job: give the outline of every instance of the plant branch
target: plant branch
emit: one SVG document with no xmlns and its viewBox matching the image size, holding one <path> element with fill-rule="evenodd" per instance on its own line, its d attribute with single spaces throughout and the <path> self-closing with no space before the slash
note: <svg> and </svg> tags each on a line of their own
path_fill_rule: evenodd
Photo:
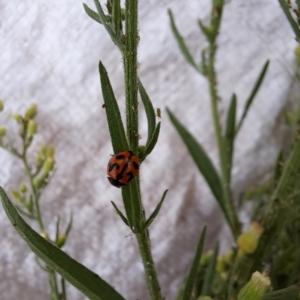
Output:
<svg viewBox="0 0 300 300">
<path fill-rule="evenodd" d="M 237 216 L 234 208 L 233 203 L 231 196 L 227 167 L 226 151 L 222 136 L 222 130 L 220 125 L 218 112 L 217 105 L 219 98 L 217 94 L 217 83 L 215 69 L 215 56 L 217 47 L 215 41 L 217 34 L 216 32 L 214 39 L 210 40 L 210 43 L 208 51 L 208 56 L 207 77 L 209 84 L 211 103 L 212 114 L 214 126 L 217 145 L 219 151 L 219 155 L 221 171 L 221 178 L 223 190 L 225 210 L 226 212 L 230 228 L 234 237 L 237 237 L 239 233 L 239 224 Z M 222 7 L 217 10 L 220 15 L 215 15 L 216 12 L 213 6 L 211 20 L 217 18 L 221 19 L 221 15 Z M 220 21 L 214 23 L 218 26 L 220 25 Z M 218 28 L 214 30 L 217 32 Z M 210 22 L 213 24 L 213 21 Z"/>
<path fill-rule="evenodd" d="M 36 219 L 40 228 L 40 231 L 44 232 L 44 226 L 41 215 L 39 204 L 39 193 L 35 187 L 33 181 L 34 179 L 27 161 L 27 155 L 26 157 L 27 151 L 27 147 L 24 140 L 23 141 L 23 151 L 21 157 L 25 170 L 26 174 L 29 179 L 32 193 L 33 201 L 34 204 L 36 209 L 36 213 L 37 219 Z"/>
<path fill-rule="evenodd" d="M 138 33 L 138 0 L 126 0 L 126 13 L 125 11 L 126 19 L 126 40 L 125 51 L 122 53 L 124 62 L 125 82 L 126 104 L 126 108 L 127 136 L 129 144 L 130 150 L 137 154 L 138 142 L 138 106 L 137 95 L 138 89 L 137 66 L 137 55 Z"/>
</svg>

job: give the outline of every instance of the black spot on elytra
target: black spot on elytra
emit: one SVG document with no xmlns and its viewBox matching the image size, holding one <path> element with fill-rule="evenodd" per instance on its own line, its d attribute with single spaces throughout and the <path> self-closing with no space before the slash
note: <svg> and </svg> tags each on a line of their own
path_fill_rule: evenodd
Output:
<svg viewBox="0 0 300 300">
<path fill-rule="evenodd" d="M 110 173 L 113 169 L 117 169 L 118 170 L 119 169 L 119 165 L 118 164 L 114 164 L 110 162 L 108 164 L 109 169 Z"/>
<path fill-rule="evenodd" d="M 116 154 L 114 155 L 117 160 L 120 160 L 125 158 L 125 156 L 124 155 Z"/>
<path fill-rule="evenodd" d="M 118 188 L 121 188 L 119 187 L 124 186 L 124 184 L 115 179 L 111 178 L 112 177 L 107 177 L 109 182 L 110 182 L 110 184 Z"/>
<path fill-rule="evenodd" d="M 126 173 L 129 177 L 129 179 L 127 181 L 128 184 L 134 177 L 132 172 L 128 172 Z"/>
<path fill-rule="evenodd" d="M 137 162 L 136 164 L 135 160 L 132 164 L 135 169 L 138 170 L 139 168 L 139 166 Z"/>
</svg>

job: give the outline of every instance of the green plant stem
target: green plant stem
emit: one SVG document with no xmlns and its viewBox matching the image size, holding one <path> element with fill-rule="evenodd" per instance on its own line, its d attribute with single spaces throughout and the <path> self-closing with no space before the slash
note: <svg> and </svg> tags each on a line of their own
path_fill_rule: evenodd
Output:
<svg viewBox="0 0 300 300">
<path fill-rule="evenodd" d="M 40 210 L 39 205 L 39 196 L 37 191 L 33 183 L 33 176 L 31 173 L 31 171 L 27 161 L 26 152 L 27 152 L 27 148 L 24 142 L 22 157 L 21 158 L 21 159 L 24 165 L 26 174 L 27 175 L 29 179 L 32 192 L 33 202 L 35 206 L 36 210 L 37 221 L 40 228 L 40 231 L 45 231 L 44 229 L 44 225 L 42 219 Z"/>
<path fill-rule="evenodd" d="M 212 114 L 214 126 L 217 145 L 219 153 L 220 164 L 221 170 L 221 178 L 223 190 L 224 199 L 224 203 L 226 214 L 227 219 L 233 235 L 236 238 L 239 234 L 239 224 L 235 209 L 234 208 L 230 190 L 227 168 L 226 149 L 224 148 L 224 144 L 222 136 L 222 132 L 218 114 L 217 103 L 219 98 L 217 94 L 217 85 L 215 69 L 214 63 L 215 61 L 216 46 L 215 42 L 211 42 L 209 47 L 208 70 L 207 78 L 208 78 L 210 93 Z"/>
<path fill-rule="evenodd" d="M 138 0 L 126 0 L 125 6 L 126 8 L 126 40 L 125 51 L 122 53 L 124 62 L 125 82 L 126 104 L 126 114 L 127 136 L 130 148 L 134 153 L 137 153 L 138 143 L 138 104 L 137 97 L 138 89 L 137 66 L 137 55 L 138 33 Z"/>
<path fill-rule="evenodd" d="M 27 161 L 27 155 L 26 157 L 28 145 L 27 146 L 24 140 L 23 141 L 23 151 L 21 157 L 21 159 L 24 165 L 26 174 L 27 175 L 29 179 L 32 192 L 33 202 L 35 206 L 36 210 L 36 220 L 39 226 L 41 232 L 45 232 L 44 226 L 40 210 L 39 203 L 39 194 L 35 187 L 33 183 L 33 179 L 34 179 Z M 60 299 L 57 286 L 55 270 L 54 272 L 51 268 L 47 267 L 47 269 L 49 276 L 49 281 L 51 290 L 50 295 L 50 299 L 53 300 L 60 300 Z"/>
<path fill-rule="evenodd" d="M 137 153 L 138 147 L 138 103 L 137 98 L 138 88 L 137 65 L 138 28 L 138 0 L 126 0 L 125 5 L 125 23 L 126 29 L 125 50 L 122 52 L 124 64 L 125 82 L 126 108 L 126 129 L 128 142 L 130 149 L 135 153 Z M 132 201 L 132 208 L 136 208 L 136 218 L 134 218 L 135 233 L 136 235 L 146 275 L 146 279 L 151 297 L 154 300 L 158 300 L 163 299 L 160 288 L 151 252 L 150 242 L 148 232 L 147 230 L 141 230 L 146 221 L 140 195 L 139 175 L 137 177 L 137 184 L 132 183 L 129 188 Z M 130 219 L 128 214 L 126 218 Z"/>
<path fill-rule="evenodd" d="M 47 267 L 47 271 L 49 274 L 49 283 L 51 288 L 50 299 L 51 300 L 60 300 L 60 296 L 58 290 L 56 276 L 55 272 L 49 267 Z"/>
<path fill-rule="evenodd" d="M 161 294 L 160 286 L 158 280 L 151 252 L 150 241 L 148 237 L 148 233 L 147 230 L 143 230 L 141 233 L 137 233 L 136 235 L 141 255 L 143 263 L 145 269 L 147 284 L 148 284 L 148 288 L 150 292 L 151 299 L 156 300 L 162 300 L 163 298 Z"/>
</svg>

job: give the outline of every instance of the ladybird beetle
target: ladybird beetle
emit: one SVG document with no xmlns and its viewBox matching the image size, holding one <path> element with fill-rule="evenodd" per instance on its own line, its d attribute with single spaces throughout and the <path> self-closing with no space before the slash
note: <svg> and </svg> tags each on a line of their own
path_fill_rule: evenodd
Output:
<svg viewBox="0 0 300 300">
<path fill-rule="evenodd" d="M 110 183 L 114 186 L 119 188 L 122 186 L 126 185 L 137 175 L 139 168 L 139 162 L 137 156 L 131 151 L 122 151 L 115 154 L 113 154 L 108 163 L 107 170 L 108 179 Z"/>
</svg>

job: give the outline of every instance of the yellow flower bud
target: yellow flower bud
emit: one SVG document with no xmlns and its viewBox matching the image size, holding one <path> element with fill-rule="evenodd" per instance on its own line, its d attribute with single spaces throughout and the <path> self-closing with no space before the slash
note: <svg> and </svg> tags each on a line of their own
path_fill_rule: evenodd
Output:
<svg viewBox="0 0 300 300">
<path fill-rule="evenodd" d="M 21 193 L 26 193 L 27 189 L 26 185 L 23 183 L 21 183 L 19 189 Z"/>
<path fill-rule="evenodd" d="M 50 146 L 47 148 L 47 152 L 46 156 L 49 157 L 53 158 L 55 151 L 55 147 L 54 146 Z"/>
<path fill-rule="evenodd" d="M 3 102 L 4 101 L 0 100 L 0 111 L 3 111 L 4 107 Z"/>
<path fill-rule="evenodd" d="M 25 118 L 28 119 L 33 119 L 35 116 L 37 112 L 37 106 L 34 104 L 32 104 L 25 113 Z"/>
<path fill-rule="evenodd" d="M 47 151 L 47 147 L 44 145 L 42 145 L 40 149 L 39 154 L 43 155 L 41 156 L 46 156 Z"/>
<path fill-rule="evenodd" d="M 239 253 L 252 253 L 256 250 L 258 243 L 260 237 L 263 231 L 263 227 L 258 223 L 256 222 L 252 222 L 248 231 L 243 233 L 239 236 L 237 240 L 237 244 L 239 248 Z"/>
<path fill-rule="evenodd" d="M 37 188 L 41 188 L 44 182 L 42 179 L 36 178 L 33 180 L 33 185 Z"/>
<path fill-rule="evenodd" d="M 56 242 L 56 245 L 60 248 L 64 245 L 67 237 L 64 233 L 60 233 L 62 234 L 59 234 Z"/>
<path fill-rule="evenodd" d="M 256 271 L 256 272 L 252 274 L 252 276 L 250 280 L 240 291 L 238 295 L 238 300 L 252 300 L 256 299 L 257 300 L 261 300 L 266 293 L 269 289 L 271 285 L 270 279 L 264 274 L 262 274 Z"/>
<path fill-rule="evenodd" d="M 49 240 L 49 237 L 47 232 L 43 230 L 43 231 L 40 232 L 40 234 L 44 239 Z"/>
<path fill-rule="evenodd" d="M 48 157 L 45 162 L 43 166 L 43 169 L 45 173 L 48 173 L 53 170 L 54 165 L 55 161 L 52 157 Z"/>
<path fill-rule="evenodd" d="M 11 192 L 11 193 L 14 198 L 20 202 L 24 201 L 23 200 L 22 197 L 19 193 L 19 192 L 14 190 L 12 191 Z"/>
<path fill-rule="evenodd" d="M 300 58 L 300 46 L 297 46 L 294 50 L 294 55 L 298 58 Z"/>
<path fill-rule="evenodd" d="M 27 202 L 26 203 L 26 207 L 30 213 L 31 212 L 33 211 L 33 202 L 31 201 Z"/>
<path fill-rule="evenodd" d="M 0 137 L 1 137 L 5 136 L 7 132 L 6 128 L 2 128 L 4 127 L 0 128 Z"/>
<path fill-rule="evenodd" d="M 30 120 L 28 124 L 27 131 L 27 133 L 31 136 L 33 136 L 37 131 L 37 125 L 35 121 L 34 120 Z"/>
</svg>

